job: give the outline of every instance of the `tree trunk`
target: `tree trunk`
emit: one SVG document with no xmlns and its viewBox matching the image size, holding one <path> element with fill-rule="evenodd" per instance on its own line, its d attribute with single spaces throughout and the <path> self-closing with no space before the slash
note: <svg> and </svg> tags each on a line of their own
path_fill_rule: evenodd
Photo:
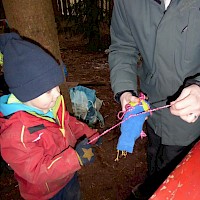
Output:
<svg viewBox="0 0 200 200">
<path fill-rule="evenodd" d="M 45 48 L 61 63 L 61 57 L 59 44 L 58 37 L 55 20 L 52 3 L 51 0 L 33 0 L 35 1 L 29 0 L 2 0 L 5 12 L 6 17 L 9 25 L 11 29 L 15 29 L 19 32 L 21 36 L 24 36 L 33 40 L 39 43 Z M 68 86 L 65 81 L 61 86 L 61 91 L 65 99 L 68 111 L 72 113 L 71 101 L 70 100 Z M 64 76 L 64 71 L 63 74 Z"/>
</svg>

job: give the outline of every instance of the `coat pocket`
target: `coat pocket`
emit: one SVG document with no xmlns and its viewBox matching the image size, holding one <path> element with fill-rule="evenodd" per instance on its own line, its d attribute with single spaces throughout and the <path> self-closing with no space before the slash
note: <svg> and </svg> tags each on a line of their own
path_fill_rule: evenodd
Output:
<svg viewBox="0 0 200 200">
<path fill-rule="evenodd" d="M 191 7 L 188 16 L 188 23 L 184 26 L 182 28 L 181 33 L 185 40 L 184 57 L 185 61 L 191 61 L 196 59 L 199 57 L 200 47 L 200 9 L 197 7 L 193 7 L 192 9 Z"/>
</svg>

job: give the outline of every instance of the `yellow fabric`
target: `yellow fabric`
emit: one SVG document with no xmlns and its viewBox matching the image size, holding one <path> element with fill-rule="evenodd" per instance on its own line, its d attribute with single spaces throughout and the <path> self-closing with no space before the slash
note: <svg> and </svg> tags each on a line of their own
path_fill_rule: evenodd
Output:
<svg viewBox="0 0 200 200">
<path fill-rule="evenodd" d="M 144 111 L 148 111 L 149 109 L 149 105 L 143 100 L 139 102 L 143 103 L 142 104 Z M 130 102 L 129 105 L 130 103 L 131 107 L 134 107 L 140 103 L 134 102 Z"/>
<path fill-rule="evenodd" d="M 136 102 L 130 102 L 129 105 L 130 103 L 131 107 L 134 107 L 139 104 Z"/>
<path fill-rule="evenodd" d="M 8 99 L 7 104 L 16 103 L 23 103 L 17 99 L 14 95 L 15 94 L 11 94 Z"/>
<path fill-rule="evenodd" d="M 77 152 L 76 152 L 80 165 L 83 166 L 83 164 L 80 158 L 80 157 Z"/>
<path fill-rule="evenodd" d="M 92 148 L 86 149 L 87 148 L 82 148 L 82 150 L 84 153 L 82 157 L 89 160 L 90 161 L 94 155 L 92 151 Z"/>
<path fill-rule="evenodd" d="M 148 104 L 143 100 L 141 102 L 143 106 L 144 111 L 148 111 L 150 109 Z"/>
<path fill-rule="evenodd" d="M 3 55 L 0 51 L 0 65 L 3 66 Z"/>
</svg>

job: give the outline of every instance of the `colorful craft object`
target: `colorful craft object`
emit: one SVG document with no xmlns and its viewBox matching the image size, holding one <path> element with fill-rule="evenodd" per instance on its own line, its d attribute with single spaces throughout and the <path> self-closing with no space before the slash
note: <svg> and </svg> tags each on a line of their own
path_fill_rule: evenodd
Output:
<svg viewBox="0 0 200 200">
<path fill-rule="evenodd" d="M 145 135 L 143 131 L 142 132 L 143 125 L 146 119 L 150 114 L 150 112 L 145 112 L 151 109 L 150 108 L 150 107 L 146 100 L 140 100 L 140 102 L 139 103 L 135 103 L 131 102 L 126 106 L 126 110 L 124 114 L 121 126 L 121 134 L 118 141 L 117 147 L 118 153 L 121 151 L 123 156 L 126 156 L 127 152 L 132 153 L 136 139 Z M 118 160 L 118 159 L 119 158 L 115 159 Z"/>
</svg>

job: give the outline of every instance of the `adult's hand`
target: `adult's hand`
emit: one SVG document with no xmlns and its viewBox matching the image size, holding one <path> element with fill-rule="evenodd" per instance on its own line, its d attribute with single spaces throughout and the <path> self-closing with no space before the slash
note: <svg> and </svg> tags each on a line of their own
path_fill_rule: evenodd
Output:
<svg viewBox="0 0 200 200">
<path fill-rule="evenodd" d="M 170 109 L 171 113 L 175 115 L 180 116 L 180 118 L 189 123 L 193 123 L 197 120 L 200 115 L 200 87 L 197 85 L 191 85 L 185 88 L 184 88 L 180 95 L 175 101 L 171 102 L 171 106 Z"/>
<path fill-rule="evenodd" d="M 125 92 L 121 95 L 120 100 L 122 108 L 122 111 L 125 111 L 126 110 L 125 107 L 129 102 L 139 102 L 139 98 L 135 96 L 133 96 L 131 92 Z"/>
</svg>

